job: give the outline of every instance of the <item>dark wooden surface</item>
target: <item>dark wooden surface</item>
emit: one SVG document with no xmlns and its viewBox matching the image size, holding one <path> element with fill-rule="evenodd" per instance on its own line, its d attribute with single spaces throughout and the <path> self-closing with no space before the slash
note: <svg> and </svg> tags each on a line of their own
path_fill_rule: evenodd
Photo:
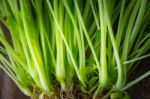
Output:
<svg viewBox="0 0 150 99">
<path fill-rule="evenodd" d="M 0 69 L 0 99 L 31 99 L 23 94 L 22 93 L 10 78 Z"/>
</svg>

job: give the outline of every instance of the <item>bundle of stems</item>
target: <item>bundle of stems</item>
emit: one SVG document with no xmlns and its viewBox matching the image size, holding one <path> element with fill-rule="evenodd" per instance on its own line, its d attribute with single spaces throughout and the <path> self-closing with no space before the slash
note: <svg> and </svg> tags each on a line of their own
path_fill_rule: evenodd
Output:
<svg viewBox="0 0 150 99">
<path fill-rule="evenodd" d="M 61 93 L 66 93 L 69 91 L 73 92 L 76 90 L 81 93 L 93 96 L 93 98 L 100 97 L 114 99 L 128 99 L 131 97 L 124 91 L 141 80 L 150 75 L 150 70 L 138 78 L 130 82 L 127 82 L 128 75 L 134 70 L 142 59 L 150 56 L 149 50 L 150 48 L 150 0 L 0 0 L 0 44 L 1 42 L 0 51 L 0 68 L 6 72 L 20 89 L 23 93 L 35 99 L 36 96 L 44 99 L 44 95 L 52 98 L 59 98 Z"/>
</svg>

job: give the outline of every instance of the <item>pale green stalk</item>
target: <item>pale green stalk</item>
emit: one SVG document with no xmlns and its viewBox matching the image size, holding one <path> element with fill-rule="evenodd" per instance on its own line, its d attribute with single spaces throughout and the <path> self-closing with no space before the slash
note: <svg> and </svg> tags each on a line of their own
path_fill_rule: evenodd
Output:
<svg viewBox="0 0 150 99">
<path fill-rule="evenodd" d="M 100 21 L 101 33 L 101 37 L 100 35 L 101 39 L 100 38 L 101 42 L 100 55 L 100 65 L 101 63 L 100 72 L 100 83 L 102 87 L 102 88 L 107 86 L 108 82 L 108 76 L 107 63 L 107 59 L 106 52 L 107 54 L 106 49 L 106 43 L 107 37 L 106 39 L 107 35 L 107 26 L 105 18 L 104 18 L 106 14 L 104 11 L 104 7 L 103 2 L 102 0 L 98 0 L 99 7 Z"/>
</svg>

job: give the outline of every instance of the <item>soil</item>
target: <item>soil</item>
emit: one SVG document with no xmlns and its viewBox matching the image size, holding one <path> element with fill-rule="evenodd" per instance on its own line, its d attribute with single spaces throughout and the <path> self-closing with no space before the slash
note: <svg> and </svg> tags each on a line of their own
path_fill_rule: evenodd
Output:
<svg viewBox="0 0 150 99">
<path fill-rule="evenodd" d="M 0 99 L 30 99 L 30 97 L 25 96 L 18 88 L 10 78 L 1 70 L 0 71 Z M 131 97 L 131 99 L 150 99 L 150 77 L 147 77 L 147 78 L 141 81 L 127 90 L 127 91 Z M 150 58 L 149 58 L 142 60 L 142 61 L 132 74 L 130 75 L 128 81 L 132 80 L 138 77 L 147 71 L 150 70 Z"/>
<path fill-rule="evenodd" d="M 150 76 L 146 78 L 138 83 L 127 90 L 129 94 L 131 97 L 131 99 L 150 99 Z M 141 61 L 141 62 L 131 75 L 129 76 L 129 80 L 132 80 L 138 77 L 143 74 L 147 71 L 150 70 L 150 57 L 148 58 Z"/>
</svg>

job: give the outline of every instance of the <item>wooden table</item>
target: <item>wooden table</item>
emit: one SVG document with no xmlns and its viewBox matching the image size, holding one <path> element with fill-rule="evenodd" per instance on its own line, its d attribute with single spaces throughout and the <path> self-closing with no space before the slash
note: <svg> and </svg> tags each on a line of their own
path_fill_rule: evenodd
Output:
<svg viewBox="0 0 150 99">
<path fill-rule="evenodd" d="M 21 92 L 12 80 L 0 69 L 0 99 L 30 99 L 30 98 L 21 93 Z"/>
</svg>

